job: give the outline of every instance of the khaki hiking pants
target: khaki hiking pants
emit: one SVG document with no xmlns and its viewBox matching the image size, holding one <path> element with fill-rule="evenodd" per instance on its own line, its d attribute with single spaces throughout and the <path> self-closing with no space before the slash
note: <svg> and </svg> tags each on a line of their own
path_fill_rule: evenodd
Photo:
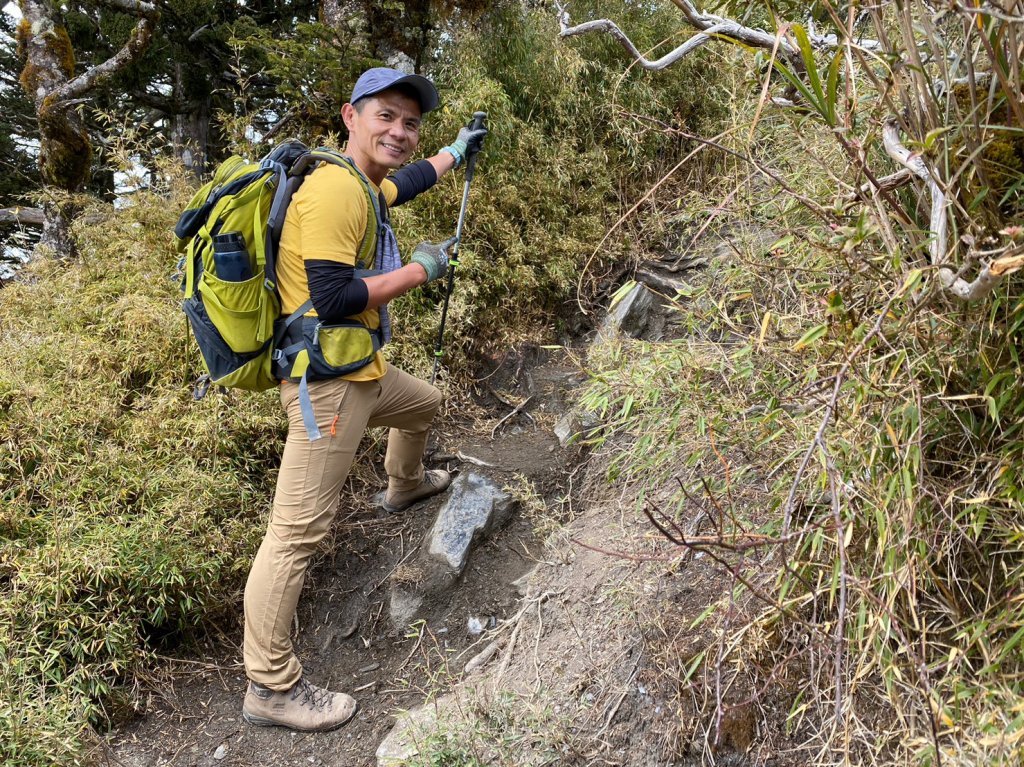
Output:
<svg viewBox="0 0 1024 767">
<path fill-rule="evenodd" d="M 442 400 L 437 388 L 389 365 L 384 376 L 374 381 L 356 382 L 338 379 L 309 383 L 309 391 L 322 439 L 309 442 L 298 402 L 298 384 L 282 383 L 280 397 L 290 422 L 268 529 L 250 571 L 245 590 L 244 662 L 248 678 L 277 691 L 287 690 L 299 680 L 303 668 L 293 653 L 290 630 L 310 557 L 329 529 L 338 508 L 340 491 L 366 427 L 391 426 L 384 465 L 391 489 L 400 492 L 417 487 L 423 478 L 422 456 L 429 428 Z"/>
</svg>

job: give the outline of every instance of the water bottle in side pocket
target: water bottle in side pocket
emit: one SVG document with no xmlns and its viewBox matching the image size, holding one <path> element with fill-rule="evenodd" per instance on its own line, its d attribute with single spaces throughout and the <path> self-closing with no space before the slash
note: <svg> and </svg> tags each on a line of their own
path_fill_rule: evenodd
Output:
<svg viewBox="0 0 1024 767">
<path fill-rule="evenodd" d="M 222 281 L 241 282 L 250 279 L 253 275 L 252 268 L 244 239 L 239 231 L 216 234 L 213 239 L 213 253 L 216 276 Z"/>
</svg>

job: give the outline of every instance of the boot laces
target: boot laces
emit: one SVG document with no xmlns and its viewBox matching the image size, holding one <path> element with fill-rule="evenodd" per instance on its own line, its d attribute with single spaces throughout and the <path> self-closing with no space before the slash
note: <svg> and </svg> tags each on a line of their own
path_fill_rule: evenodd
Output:
<svg viewBox="0 0 1024 767">
<path fill-rule="evenodd" d="M 294 700 L 301 697 L 300 705 L 309 706 L 314 709 L 321 709 L 330 706 L 333 700 L 334 694 L 325 689 L 317 687 L 311 684 L 303 676 L 292 690 L 291 699 Z"/>
</svg>

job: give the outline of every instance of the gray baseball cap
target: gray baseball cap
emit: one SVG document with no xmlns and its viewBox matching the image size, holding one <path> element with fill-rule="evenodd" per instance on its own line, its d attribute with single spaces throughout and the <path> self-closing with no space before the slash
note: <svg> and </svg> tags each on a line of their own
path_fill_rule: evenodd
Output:
<svg viewBox="0 0 1024 767">
<path fill-rule="evenodd" d="M 350 103 L 354 103 L 360 99 L 376 94 L 399 85 L 404 85 L 409 87 L 417 94 L 422 113 L 427 113 L 439 106 L 439 95 L 433 83 L 428 79 L 419 75 L 405 73 L 398 70 L 384 67 L 377 67 L 365 71 L 356 82 L 350 98 Z"/>
</svg>

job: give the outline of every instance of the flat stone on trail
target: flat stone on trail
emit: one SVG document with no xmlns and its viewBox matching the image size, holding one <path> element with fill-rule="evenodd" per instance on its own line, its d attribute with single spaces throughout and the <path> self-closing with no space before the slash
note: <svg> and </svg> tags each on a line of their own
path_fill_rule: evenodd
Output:
<svg viewBox="0 0 1024 767">
<path fill-rule="evenodd" d="M 401 712 L 393 729 L 380 744 L 376 752 L 377 767 L 400 767 L 419 754 L 419 745 L 431 731 L 435 729 L 437 714 L 434 706 L 429 706 Z"/>
<path fill-rule="evenodd" d="M 466 564 L 470 550 L 475 540 L 502 525 L 510 518 L 514 500 L 491 480 L 472 471 L 459 476 L 452 484 L 448 498 L 440 511 L 430 534 L 428 551 L 430 556 L 445 563 L 457 573 L 461 573 Z"/>
<path fill-rule="evenodd" d="M 416 619 L 423 604 L 424 599 L 422 595 L 393 586 L 390 597 L 390 617 L 394 626 L 398 628 L 406 627 Z"/>
</svg>

